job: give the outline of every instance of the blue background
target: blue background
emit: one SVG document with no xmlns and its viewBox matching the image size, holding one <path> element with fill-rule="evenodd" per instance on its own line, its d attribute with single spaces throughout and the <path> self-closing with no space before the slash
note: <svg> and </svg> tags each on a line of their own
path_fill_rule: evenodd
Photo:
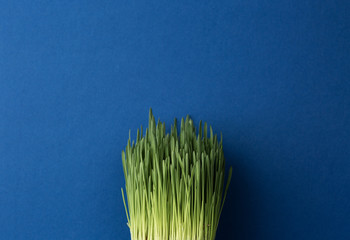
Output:
<svg viewBox="0 0 350 240">
<path fill-rule="evenodd" d="M 10 240 L 15 239 L 130 239 L 120 192 L 124 183 L 121 160 L 121 150 L 125 147 L 130 128 L 134 137 L 139 125 L 147 125 L 149 108 L 169 127 L 175 117 L 180 118 L 190 114 L 196 123 L 201 119 L 211 124 L 216 133 L 223 132 L 226 162 L 234 168 L 233 180 L 218 230 L 217 239 L 269 239 L 350 239 L 350 43 L 350 4 L 346 1 L 289 1 L 285 0 L 271 1 L 104 1 L 1 1 L 0 14 L 0 239 Z"/>
</svg>

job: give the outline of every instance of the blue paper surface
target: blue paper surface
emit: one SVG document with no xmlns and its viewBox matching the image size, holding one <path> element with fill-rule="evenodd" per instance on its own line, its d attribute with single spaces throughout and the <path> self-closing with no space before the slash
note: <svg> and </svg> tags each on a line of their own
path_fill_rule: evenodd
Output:
<svg viewBox="0 0 350 240">
<path fill-rule="evenodd" d="M 2 1 L 0 9 L 0 239 L 9 240 L 25 239 L 75 239 L 118 239 L 125 240 L 130 239 L 120 188 L 124 186 L 121 157 L 121 152 L 126 145 L 130 128 L 133 138 L 139 125 L 147 126 L 149 108 L 152 107 L 155 118 L 165 122 L 168 130 L 174 119 L 190 115 L 196 124 L 201 120 L 209 122 L 216 134 L 222 133 L 227 166 L 233 166 L 233 178 L 217 233 L 217 239 L 279 240 L 284 239 L 350 239 L 350 14 L 350 4 L 346 1 L 101 1 Z"/>
</svg>

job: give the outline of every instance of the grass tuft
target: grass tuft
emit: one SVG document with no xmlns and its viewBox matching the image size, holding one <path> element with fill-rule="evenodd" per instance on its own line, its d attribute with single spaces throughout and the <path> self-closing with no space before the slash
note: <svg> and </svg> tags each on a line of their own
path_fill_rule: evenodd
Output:
<svg viewBox="0 0 350 240">
<path fill-rule="evenodd" d="M 210 134 L 208 138 L 208 128 L 206 122 L 202 128 L 202 121 L 200 121 L 197 135 L 193 122 L 188 116 L 181 120 L 179 135 L 176 118 L 171 128 L 170 134 L 165 132 L 165 124 L 158 120 L 157 124 L 150 108 L 148 128 L 143 136 L 143 129 L 137 131 L 136 143 L 130 139 L 130 132 L 126 148 L 122 152 L 122 160 L 125 179 L 125 185 L 127 200 L 126 202 L 123 189 L 122 196 L 132 240 L 214 240 L 231 178 L 232 174 L 232 167 L 230 168 L 227 183 L 224 191 L 225 165 L 222 143 L 222 135 L 219 143 L 216 133 L 214 136 L 211 125 L 209 129 Z"/>
</svg>

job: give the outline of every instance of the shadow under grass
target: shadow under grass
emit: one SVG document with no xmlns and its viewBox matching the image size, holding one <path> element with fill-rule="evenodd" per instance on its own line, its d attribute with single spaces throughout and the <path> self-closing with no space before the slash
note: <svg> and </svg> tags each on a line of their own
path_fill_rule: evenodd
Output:
<svg viewBox="0 0 350 240">
<path fill-rule="evenodd" d="M 229 189 L 217 231 L 216 240 L 222 240 L 226 239 L 239 240 L 247 239 L 251 240 L 258 239 L 258 213 L 256 208 L 258 200 L 257 191 L 255 189 L 252 173 L 244 166 L 243 156 L 245 154 L 234 154 L 232 150 L 225 150 L 224 148 L 225 154 L 227 172 L 230 165 L 232 165 L 233 171 L 231 183 Z"/>
</svg>

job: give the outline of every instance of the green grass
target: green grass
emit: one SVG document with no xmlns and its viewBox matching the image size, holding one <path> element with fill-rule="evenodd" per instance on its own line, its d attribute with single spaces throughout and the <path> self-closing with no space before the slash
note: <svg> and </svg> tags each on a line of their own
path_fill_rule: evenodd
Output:
<svg viewBox="0 0 350 240">
<path fill-rule="evenodd" d="M 180 131 L 178 131 L 176 118 L 169 134 L 165 133 L 165 124 L 158 120 L 157 124 L 150 108 L 149 115 L 149 123 L 144 136 L 142 127 L 137 132 L 137 139 L 131 143 L 130 135 L 125 151 L 122 151 L 122 157 L 127 201 L 126 203 L 123 188 L 122 195 L 132 240 L 214 240 L 232 174 L 232 168 L 230 168 L 227 183 L 224 191 L 225 165 L 222 143 L 222 133 L 220 142 L 210 126 L 208 135 L 207 122 L 202 129 L 202 122 L 200 122 L 197 134 L 192 120 L 187 116 L 185 121 L 182 117 Z"/>
</svg>

